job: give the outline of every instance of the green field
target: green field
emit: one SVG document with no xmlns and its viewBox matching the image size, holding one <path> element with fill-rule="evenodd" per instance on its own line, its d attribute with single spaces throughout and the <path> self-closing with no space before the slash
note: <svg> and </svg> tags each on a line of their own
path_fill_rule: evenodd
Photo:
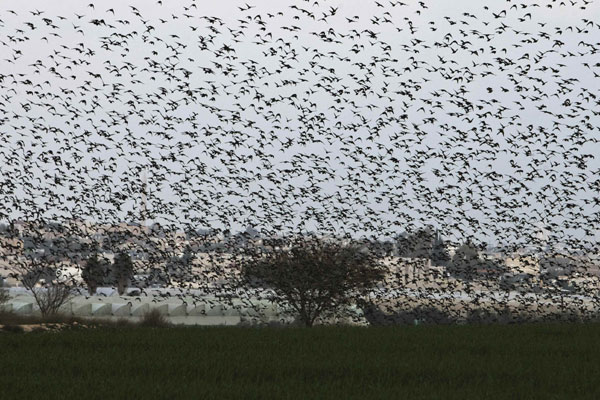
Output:
<svg viewBox="0 0 600 400">
<path fill-rule="evenodd" d="M 600 324 L 558 325 L 541 325 L 354 327 L 280 328 L 199 327 L 155 328 L 109 327 L 38 333 L 0 333 L 0 399 L 325 399 L 569 399 L 600 399 Z"/>
</svg>

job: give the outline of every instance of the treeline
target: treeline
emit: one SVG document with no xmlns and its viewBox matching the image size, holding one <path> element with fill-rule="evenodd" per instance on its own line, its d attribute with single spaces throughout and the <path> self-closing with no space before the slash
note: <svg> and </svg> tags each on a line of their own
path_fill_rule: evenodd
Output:
<svg viewBox="0 0 600 400">
<path fill-rule="evenodd" d="M 93 252 L 86 261 L 82 269 L 82 279 L 86 284 L 91 295 L 94 294 L 98 287 L 107 286 L 116 287 L 121 296 L 130 284 L 134 276 L 134 265 L 131 257 L 126 251 L 122 251 L 116 254 L 112 263 L 107 258 L 99 256 L 98 252 Z M 170 285 L 174 282 L 183 282 L 193 278 L 192 266 L 194 255 L 188 245 L 181 256 L 173 256 L 169 258 L 163 267 L 156 267 L 148 269 L 144 275 L 143 286 L 162 285 Z"/>
<path fill-rule="evenodd" d="M 468 240 L 456 248 L 451 257 L 447 244 L 437 232 L 430 228 L 426 227 L 409 234 L 405 233 L 399 235 L 393 240 L 382 242 L 372 242 L 369 247 L 379 256 L 392 256 L 430 260 L 432 265 L 445 267 L 446 272 L 456 278 L 464 280 L 471 280 L 479 277 L 496 278 L 508 271 L 503 260 L 495 260 L 482 258 L 479 253 L 485 249 Z"/>
</svg>

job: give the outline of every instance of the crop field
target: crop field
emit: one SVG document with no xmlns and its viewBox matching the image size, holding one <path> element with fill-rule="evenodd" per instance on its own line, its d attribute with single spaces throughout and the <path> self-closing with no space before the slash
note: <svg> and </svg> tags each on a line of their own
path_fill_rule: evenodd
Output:
<svg viewBox="0 0 600 400">
<path fill-rule="evenodd" d="M 323 326 L 312 328 L 179 327 L 153 328 L 118 326 L 39 333 L 0 333 L 0 399 L 7 399 L 311 399 L 595 399 L 600 398 L 600 324 L 468 325 L 437 326 L 357 327 Z"/>
</svg>

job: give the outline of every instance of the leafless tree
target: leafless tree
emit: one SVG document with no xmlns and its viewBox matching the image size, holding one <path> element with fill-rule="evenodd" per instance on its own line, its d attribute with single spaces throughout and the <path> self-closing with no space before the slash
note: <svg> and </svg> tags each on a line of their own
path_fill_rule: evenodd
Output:
<svg viewBox="0 0 600 400">
<path fill-rule="evenodd" d="M 73 297 L 72 288 L 64 283 L 57 283 L 44 288 L 36 288 L 32 289 L 33 295 L 43 317 L 54 315 L 56 315 L 61 307 Z"/>
<path fill-rule="evenodd" d="M 55 259 L 48 255 L 44 254 L 40 256 L 28 256 L 25 261 L 20 262 L 13 270 L 16 271 L 14 275 L 18 278 L 25 288 L 31 292 L 38 307 L 43 317 L 54 315 L 58 313 L 59 309 L 73 297 L 73 289 L 67 280 L 59 281 L 57 274 L 58 266 Z"/>
</svg>

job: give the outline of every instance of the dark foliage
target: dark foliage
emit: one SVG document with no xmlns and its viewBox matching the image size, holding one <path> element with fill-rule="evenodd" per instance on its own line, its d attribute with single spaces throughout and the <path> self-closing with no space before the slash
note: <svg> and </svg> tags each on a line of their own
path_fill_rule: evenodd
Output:
<svg viewBox="0 0 600 400">
<path fill-rule="evenodd" d="M 290 248 L 277 248 L 245 262 L 242 271 L 242 283 L 255 287 L 270 288 L 276 293 L 274 301 L 289 306 L 306 326 L 312 326 L 317 318 L 325 313 L 333 312 L 351 304 L 361 294 L 370 289 L 384 277 L 386 269 L 378 263 L 369 251 L 352 246 L 346 246 L 317 239 L 304 238 L 293 243 Z"/>
</svg>

